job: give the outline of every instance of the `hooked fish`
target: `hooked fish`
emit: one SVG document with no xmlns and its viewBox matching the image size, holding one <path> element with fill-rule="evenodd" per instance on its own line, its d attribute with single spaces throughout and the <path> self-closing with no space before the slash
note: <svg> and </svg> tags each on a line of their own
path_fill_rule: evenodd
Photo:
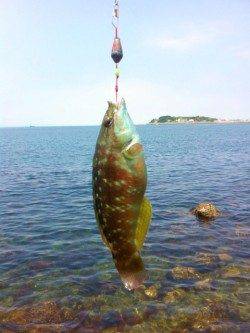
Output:
<svg viewBox="0 0 250 333">
<path fill-rule="evenodd" d="M 93 161 L 93 196 L 95 213 L 101 236 L 104 243 L 111 251 L 115 265 L 126 288 L 130 290 L 138 288 L 143 283 L 147 276 L 142 259 L 140 255 L 140 251 L 143 245 L 151 219 L 152 212 L 152 208 L 149 200 L 144 196 L 147 183 L 147 173 L 144 158 L 144 152 L 134 125 L 128 113 L 124 99 L 122 99 L 121 103 L 116 105 L 108 101 L 108 108 L 103 119 L 96 145 Z"/>
</svg>

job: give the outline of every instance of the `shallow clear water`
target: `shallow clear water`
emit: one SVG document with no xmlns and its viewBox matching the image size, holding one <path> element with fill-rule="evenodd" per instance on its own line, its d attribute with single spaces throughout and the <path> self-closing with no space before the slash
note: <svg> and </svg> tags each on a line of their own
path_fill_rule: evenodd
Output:
<svg viewBox="0 0 250 333">
<path fill-rule="evenodd" d="M 148 236 L 143 249 L 143 258 L 149 273 L 149 278 L 144 288 L 134 292 L 124 291 L 114 266 L 110 254 L 101 241 L 93 213 L 91 190 L 91 170 L 92 158 L 99 127 L 65 127 L 0 129 L 0 329 L 66 332 L 84 332 L 115 331 L 142 332 L 181 332 L 181 330 L 209 332 L 216 329 L 228 332 L 249 331 L 249 274 L 250 270 L 249 249 L 250 224 L 249 219 L 249 188 L 250 125 L 245 124 L 226 125 L 184 125 L 138 126 L 138 130 L 145 149 L 148 169 L 148 187 L 147 194 L 152 203 L 154 212 Z M 222 216 L 209 223 L 200 222 L 188 211 L 201 201 L 212 201 L 222 212 Z"/>
</svg>

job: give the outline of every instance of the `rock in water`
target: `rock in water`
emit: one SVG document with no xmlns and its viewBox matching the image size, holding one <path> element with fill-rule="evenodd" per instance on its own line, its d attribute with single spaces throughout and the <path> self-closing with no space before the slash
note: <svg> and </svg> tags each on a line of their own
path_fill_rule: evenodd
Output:
<svg viewBox="0 0 250 333">
<path fill-rule="evenodd" d="M 172 274 L 173 278 L 178 279 L 199 279 L 200 277 L 200 275 L 198 271 L 191 267 L 177 266 L 176 267 L 172 269 Z"/>
<path fill-rule="evenodd" d="M 208 221 L 214 219 L 220 215 L 220 212 L 218 208 L 217 210 L 217 207 L 211 203 L 207 202 L 205 202 L 197 205 L 195 208 L 191 209 L 191 213 L 195 215 L 196 215 L 197 218 L 203 221 Z"/>
<path fill-rule="evenodd" d="M 111 252 L 117 269 L 126 288 L 130 290 L 138 288 L 142 284 L 146 277 L 143 263 L 140 255 L 140 251 L 143 245 L 151 219 L 152 209 L 149 200 L 144 196 L 147 182 L 147 175 L 144 157 L 143 148 L 139 141 L 139 137 L 131 120 L 127 111 L 125 102 L 123 99 L 120 104 L 116 105 L 110 102 L 108 109 L 104 117 L 97 141 L 95 153 L 93 161 L 93 194 L 95 214 L 103 241 Z"/>
<path fill-rule="evenodd" d="M 158 291 L 156 287 L 156 286 L 153 285 L 151 286 L 145 290 L 145 293 L 148 297 L 152 298 L 156 298 L 158 293 Z"/>
<path fill-rule="evenodd" d="M 185 297 L 186 292 L 183 290 L 179 288 L 175 289 L 166 293 L 163 299 L 163 302 L 168 304 L 171 303 L 172 303 Z"/>
</svg>

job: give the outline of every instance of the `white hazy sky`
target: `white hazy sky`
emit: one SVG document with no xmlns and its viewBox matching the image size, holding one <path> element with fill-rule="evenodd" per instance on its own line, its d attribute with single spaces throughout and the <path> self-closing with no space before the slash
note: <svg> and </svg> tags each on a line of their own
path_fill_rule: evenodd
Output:
<svg viewBox="0 0 250 333">
<path fill-rule="evenodd" d="M 250 118 L 250 0 L 244 0 L 136 0 L 120 0 L 121 8 L 121 35 L 124 51 L 124 58 L 121 63 L 120 94 L 126 98 L 129 111 L 135 123 L 143 123 L 162 115 L 204 115 L 222 118 Z M 53 125 L 79 125 L 100 123 L 107 106 L 106 101 L 114 99 L 113 86 L 113 65 L 110 55 L 113 33 L 111 22 L 113 1 L 88 0 L 0 0 L 0 126 Z"/>
</svg>

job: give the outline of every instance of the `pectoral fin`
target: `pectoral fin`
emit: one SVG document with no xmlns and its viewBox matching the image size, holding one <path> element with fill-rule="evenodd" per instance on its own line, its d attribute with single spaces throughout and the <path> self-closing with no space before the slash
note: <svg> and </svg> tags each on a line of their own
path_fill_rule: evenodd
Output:
<svg viewBox="0 0 250 333">
<path fill-rule="evenodd" d="M 140 250 L 142 247 L 150 224 L 152 213 L 152 207 L 150 201 L 145 197 L 144 197 L 141 205 L 140 212 L 138 220 L 137 225 L 135 236 L 135 242 L 138 250 Z"/>
<path fill-rule="evenodd" d="M 141 144 L 137 142 L 133 144 L 129 144 L 128 147 L 127 147 L 122 151 L 124 156 L 125 156 L 125 158 L 129 159 L 133 159 L 136 155 L 140 154 L 143 150 L 143 148 Z"/>
</svg>

